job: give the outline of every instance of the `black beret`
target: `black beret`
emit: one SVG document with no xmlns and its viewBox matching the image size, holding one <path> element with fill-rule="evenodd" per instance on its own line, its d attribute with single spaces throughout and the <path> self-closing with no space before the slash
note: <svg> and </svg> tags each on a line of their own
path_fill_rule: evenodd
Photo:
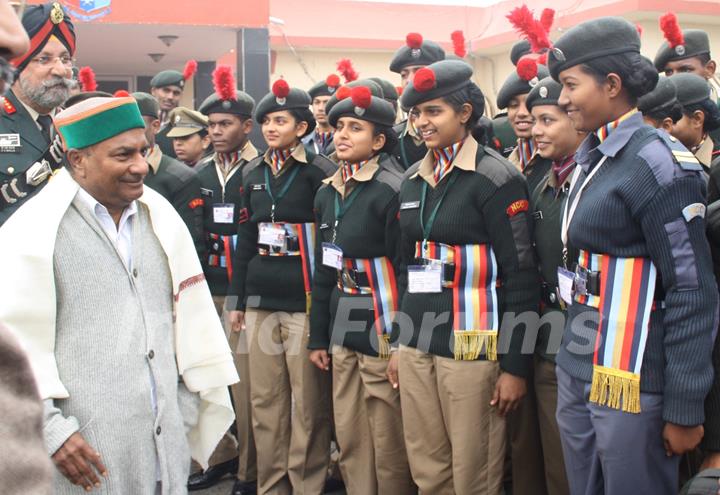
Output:
<svg viewBox="0 0 720 495">
<path fill-rule="evenodd" d="M 384 98 L 384 93 L 380 85 L 371 79 L 362 79 L 353 81 L 343 86 L 349 89 L 356 87 L 363 86 L 369 88 L 373 96 L 380 98 Z M 326 103 L 325 112 L 328 116 L 332 108 L 338 101 L 337 91 Z M 338 90 L 341 91 L 348 91 L 346 90 Z"/>
<path fill-rule="evenodd" d="M 22 24 L 30 39 L 30 50 L 11 62 L 21 72 L 29 63 L 31 59 L 41 51 L 52 36 L 56 36 L 67 49 L 71 55 L 74 55 L 76 47 L 76 38 L 74 26 L 68 14 L 57 1 L 40 5 L 27 5 L 22 18 Z"/>
<path fill-rule="evenodd" d="M 528 80 L 524 79 L 518 72 L 518 70 L 513 71 L 508 77 L 500 89 L 497 96 L 497 105 L 499 109 L 507 108 L 511 100 L 514 96 L 528 94 L 538 84 L 539 80 L 544 79 L 550 75 L 546 66 L 536 64 L 534 60 L 529 65 L 535 64 L 533 69 L 529 75 L 535 74 Z"/>
<path fill-rule="evenodd" d="M 640 37 L 635 25 L 620 17 L 603 17 L 581 23 L 565 32 L 557 41 L 548 54 L 548 65 L 551 76 L 557 81 L 561 71 L 598 58 L 617 54 L 631 52 L 640 53 Z"/>
<path fill-rule="evenodd" d="M 150 86 L 153 88 L 159 88 L 174 85 L 184 89 L 185 84 L 185 80 L 182 73 L 178 71 L 174 70 L 165 70 L 157 74 L 151 79 Z"/>
<path fill-rule="evenodd" d="M 684 107 L 696 104 L 711 98 L 711 88 L 708 82 L 700 76 L 693 73 L 680 73 L 672 76 L 668 79 L 675 85 L 677 93 L 677 101 Z"/>
<path fill-rule="evenodd" d="M 202 114 L 207 115 L 214 113 L 225 113 L 243 116 L 248 118 L 252 116 L 255 105 L 254 99 L 248 94 L 238 89 L 235 98 L 231 99 L 223 99 L 216 93 L 210 94 L 201 104 L 198 109 Z"/>
<path fill-rule="evenodd" d="M 310 95 L 311 99 L 321 96 L 332 96 L 337 90 L 341 85 L 339 76 L 335 74 L 330 74 L 324 81 L 320 81 L 315 84 L 308 90 L 308 94 Z"/>
<path fill-rule="evenodd" d="M 710 53 L 710 46 L 708 34 L 705 31 L 693 29 L 683 30 L 684 43 L 671 48 L 667 41 L 663 42 L 656 55 L 653 63 L 658 71 L 664 71 L 668 62 L 686 59 L 701 55 Z"/>
<path fill-rule="evenodd" d="M 370 89 L 366 87 L 360 86 L 352 89 L 350 95 L 337 102 L 332 108 L 328 116 L 329 122 L 331 126 L 335 127 L 339 118 L 348 116 L 383 126 L 391 127 L 395 124 L 396 113 L 391 104 L 381 98 L 372 95 Z"/>
<path fill-rule="evenodd" d="M 550 105 L 557 106 L 560 95 L 562 89 L 562 85 L 547 75 L 535 85 L 528 94 L 525 104 L 529 111 L 535 106 Z"/>
<path fill-rule="evenodd" d="M 403 68 L 410 66 L 427 66 L 431 64 L 445 59 L 445 52 L 441 46 L 433 41 L 423 40 L 422 36 L 416 33 L 409 33 L 406 38 L 406 45 L 397 50 L 393 57 L 390 66 L 390 71 L 397 73 L 401 72 Z"/>
<path fill-rule="evenodd" d="M 384 79 L 377 77 L 368 78 L 381 86 L 384 97 L 384 99 L 389 100 L 396 102 L 399 98 L 396 87 L 390 82 Z"/>
<path fill-rule="evenodd" d="M 471 78 L 473 74 L 473 68 L 465 62 L 456 60 L 444 60 L 432 64 L 416 72 L 412 82 L 407 85 L 400 99 L 401 106 L 407 110 L 421 103 L 446 96 L 471 84 Z"/>
<path fill-rule="evenodd" d="M 519 60 L 525 55 L 532 53 L 531 46 L 529 41 L 523 39 L 517 42 L 512 46 L 510 54 L 510 58 L 513 65 L 516 66 Z"/>
<path fill-rule="evenodd" d="M 302 109 L 309 110 L 312 101 L 309 94 L 304 90 L 297 88 L 290 88 L 284 80 L 280 79 L 273 84 L 272 90 L 261 99 L 256 108 L 255 113 L 255 120 L 261 124 L 265 116 L 270 113 L 287 110 L 298 110 Z"/>
<path fill-rule="evenodd" d="M 147 93 L 143 92 L 135 92 L 130 95 L 135 99 L 140 110 L 141 115 L 157 119 L 159 116 L 159 105 L 156 99 L 151 95 Z"/>
<path fill-rule="evenodd" d="M 677 90 L 675 84 L 668 77 L 660 77 L 654 90 L 638 99 L 638 109 L 644 114 L 650 114 L 664 109 L 668 109 L 678 102 L 677 97 Z"/>
</svg>

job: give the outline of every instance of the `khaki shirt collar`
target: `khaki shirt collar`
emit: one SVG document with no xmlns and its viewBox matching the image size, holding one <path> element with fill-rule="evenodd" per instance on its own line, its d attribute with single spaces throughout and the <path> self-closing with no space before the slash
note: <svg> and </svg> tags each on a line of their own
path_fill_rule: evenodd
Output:
<svg viewBox="0 0 720 495">
<path fill-rule="evenodd" d="M 156 144 L 146 158 L 146 161 L 152 170 L 153 174 L 157 174 L 162 157 L 162 153 L 158 145 Z"/>
<path fill-rule="evenodd" d="M 476 158 L 479 145 L 472 135 L 469 134 L 453 161 L 448 173 L 455 168 L 459 168 L 468 171 L 476 171 Z M 433 189 L 436 185 L 434 177 L 434 173 L 435 161 L 432 150 L 428 150 L 428 152 L 422 160 L 416 173 L 411 178 L 419 176 L 427 182 Z"/>
<path fill-rule="evenodd" d="M 288 160 L 292 159 L 299 164 L 308 164 L 306 151 L 304 146 L 302 143 L 298 143 L 292 152 Z M 264 160 L 267 164 L 271 163 L 271 159 L 272 149 L 268 149 L 264 155 Z M 286 163 L 279 172 L 278 175 L 282 174 L 288 167 Z"/>
<path fill-rule="evenodd" d="M 323 180 L 323 184 L 329 184 L 339 192 L 342 197 L 345 197 L 346 188 L 348 192 L 356 182 L 367 182 L 372 179 L 379 168 L 379 155 L 376 155 L 371 159 L 356 172 L 347 184 L 343 182 L 342 173 L 342 167 L 341 165 L 333 175 Z"/>
<path fill-rule="evenodd" d="M 705 139 L 701 147 L 696 151 L 695 155 L 698 160 L 705 168 L 709 168 L 712 162 L 713 158 L 712 156 L 714 145 L 712 138 L 708 135 Z"/>
<path fill-rule="evenodd" d="M 252 143 L 248 140 L 243 147 L 239 158 L 247 162 L 251 161 L 259 155 L 259 153 Z"/>
<path fill-rule="evenodd" d="M 522 167 L 519 150 L 519 146 L 516 146 L 511 153 L 506 159 L 515 165 L 518 170 L 522 171 Z M 533 153 L 529 162 L 526 168 L 531 167 L 534 163 L 538 155 L 538 150 L 536 149 Z"/>
</svg>

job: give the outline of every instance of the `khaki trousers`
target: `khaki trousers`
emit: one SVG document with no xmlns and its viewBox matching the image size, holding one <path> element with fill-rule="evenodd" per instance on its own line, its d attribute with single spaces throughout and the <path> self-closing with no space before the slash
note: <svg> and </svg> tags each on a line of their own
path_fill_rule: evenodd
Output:
<svg viewBox="0 0 720 495">
<path fill-rule="evenodd" d="M 538 417 L 544 462 L 545 478 L 547 485 L 547 492 L 551 495 L 569 495 L 569 490 L 559 429 L 556 417 L 558 389 L 556 372 L 554 363 L 535 356 L 534 377 Z"/>
<path fill-rule="evenodd" d="M 307 316 L 303 313 L 290 313 L 248 309 L 245 315 L 245 322 L 250 342 L 249 364 L 252 371 L 250 381 L 253 427 L 257 449 L 258 494 L 317 495 L 322 493 L 328 470 L 330 447 L 330 376 L 310 363 L 307 347 L 309 334 Z"/>
<path fill-rule="evenodd" d="M 238 457 L 238 466 L 237 479 L 248 482 L 257 479 L 256 451 L 252 428 L 252 423 L 250 397 L 250 373 L 247 338 L 246 332 L 231 332 L 223 311 L 225 298 L 221 296 L 212 296 L 216 309 L 222 320 L 229 342 L 240 381 L 230 387 L 236 416 L 236 438 L 228 432 L 219 443 L 210 459 L 210 465 L 216 465 Z"/>
<path fill-rule="evenodd" d="M 421 352 L 401 345 L 399 352 L 399 376 L 405 441 L 412 475 L 422 494 L 443 495 L 500 494 L 502 489 L 503 467 L 506 445 L 505 419 L 499 416 L 490 404 L 500 369 L 497 362 L 481 361 L 458 361 Z"/>
<path fill-rule="evenodd" d="M 340 451 L 339 464 L 348 495 L 375 495 L 379 494 L 406 495 L 417 493 L 417 489 L 413 486 L 404 442 L 399 390 L 394 389 L 386 377 L 387 360 L 370 356 L 336 345 L 332 350 L 333 399 L 336 435 Z"/>
</svg>

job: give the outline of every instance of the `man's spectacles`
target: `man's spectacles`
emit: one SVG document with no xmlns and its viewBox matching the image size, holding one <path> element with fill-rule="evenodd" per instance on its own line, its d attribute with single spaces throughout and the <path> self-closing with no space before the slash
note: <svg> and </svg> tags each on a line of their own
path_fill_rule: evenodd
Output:
<svg viewBox="0 0 720 495">
<path fill-rule="evenodd" d="M 58 57 L 42 56 L 43 55 L 31 59 L 31 62 L 44 67 L 48 67 L 53 65 L 59 60 L 64 66 L 68 67 L 72 67 L 75 60 L 69 55 L 63 55 Z"/>
</svg>

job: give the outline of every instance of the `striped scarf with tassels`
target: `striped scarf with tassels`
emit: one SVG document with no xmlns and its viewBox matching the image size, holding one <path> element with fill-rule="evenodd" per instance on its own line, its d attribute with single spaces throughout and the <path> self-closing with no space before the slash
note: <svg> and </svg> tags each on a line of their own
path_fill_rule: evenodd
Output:
<svg viewBox="0 0 720 495">
<path fill-rule="evenodd" d="M 270 165 L 273 175 L 277 175 L 281 171 L 287 160 L 291 155 L 293 150 L 289 149 L 273 149 L 270 154 Z"/>
<path fill-rule="evenodd" d="M 346 161 L 341 161 L 341 171 L 343 183 L 345 183 L 357 173 L 368 161 L 366 160 L 361 162 L 355 163 L 350 163 Z"/>
<path fill-rule="evenodd" d="M 603 143 L 616 128 L 623 122 L 629 118 L 633 115 L 639 111 L 635 108 L 620 117 L 616 120 L 608 123 L 597 129 L 594 133 L 598 139 L 600 143 Z"/>
<path fill-rule="evenodd" d="M 435 162 L 434 170 L 433 174 L 434 174 L 435 183 L 437 184 L 446 176 L 452 165 L 454 158 L 456 157 L 465 140 L 454 143 L 453 145 L 444 148 L 432 150 Z"/>
</svg>

